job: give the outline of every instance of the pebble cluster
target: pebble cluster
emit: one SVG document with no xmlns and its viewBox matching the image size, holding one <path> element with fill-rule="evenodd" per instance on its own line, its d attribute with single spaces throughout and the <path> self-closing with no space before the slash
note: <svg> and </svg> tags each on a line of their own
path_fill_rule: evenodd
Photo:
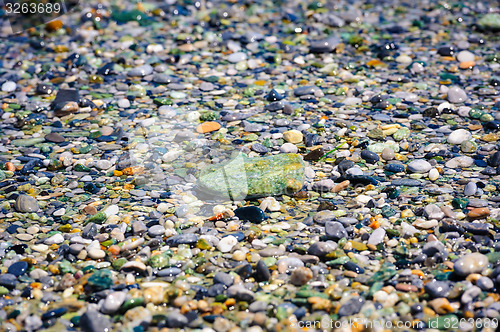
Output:
<svg viewBox="0 0 500 332">
<path fill-rule="evenodd" d="M 4 331 L 169 331 L 177 329 L 225 332 L 293 331 L 299 322 L 306 326 L 326 319 L 339 323 L 355 317 L 392 322 L 421 322 L 415 330 L 450 329 L 449 320 L 460 320 L 461 331 L 475 330 L 480 320 L 483 331 L 495 331 L 494 320 L 500 318 L 500 194 L 500 13 L 497 1 L 221 1 L 89 1 L 61 18 L 12 37 L 6 20 L 0 28 L 0 127 L 0 323 Z M 365 326 L 358 324 L 345 331 L 361 331 Z"/>
</svg>

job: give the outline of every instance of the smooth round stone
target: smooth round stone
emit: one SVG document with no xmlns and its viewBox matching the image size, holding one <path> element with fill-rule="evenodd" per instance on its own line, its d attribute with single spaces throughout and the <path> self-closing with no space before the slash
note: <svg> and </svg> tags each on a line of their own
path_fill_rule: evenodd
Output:
<svg viewBox="0 0 500 332">
<path fill-rule="evenodd" d="M 7 288 L 13 288 L 17 285 L 18 281 L 17 280 L 17 276 L 14 275 L 9 273 L 5 273 L 7 274 L 1 274 L 0 277 L 0 286 L 3 286 Z"/>
<path fill-rule="evenodd" d="M 160 236 L 165 234 L 165 228 L 161 225 L 154 225 L 148 229 L 148 233 L 151 237 L 155 237 Z"/>
<path fill-rule="evenodd" d="M 405 168 L 403 164 L 395 163 L 389 163 L 384 166 L 384 170 L 386 170 L 390 172 L 397 173 L 402 172 L 406 169 Z"/>
<path fill-rule="evenodd" d="M 353 167 L 346 170 L 345 174 L 347 175 L 356 176 L 363 175 L 363 171 L 358 167 Z"/>
<path fill-rule="evenodd" d="M 374 164 L 380 160 L 379 156 L 375 153 L 368 150 L 363 150 L 360 155 L 362 159 L 363 159 L 368 163 Z"/>
<path fill-rule="evenodd" d="M 290 130 L 283 133 L 283 137 L 287 142 L 295 144 L 302 142 L 303 138 L 303 134 L 300 131 L 296 130 Z"/>
<path fill-rule="evenodd" d="M 434 181 L 438 179 L 440 175 L 438 170 L 436 168 L 432 168 L 429 172 L 428 177 L 429 175 L 429 180 Z"/>
<path fill-rule="evenodd" d="M 234 212 L 237 217 L 241 220 L 246 220 L 250 221 L 254 223 L 258 223 L 262 222 L 265 218 L 265 214 L 264 213 L 259 207 L 255 206 L 247 206 L 236 209 Z"/>
<path fill-rule="evenodd" d="M 305 285 L 308 281 L 312 279 L 313 275 L 313 273 L 310 268 L 304 267 L 299 267 L 293 271 L 291 276 L 290 279 L 290 283 L 296 286 L 300 286 Z"/>
<path fill-rule="evenodd" d="M 313 183 L 312 189 L 319 192 L 328 192 L 333 188 L 335 184 L 333 180 L 329 179 L 322 179 L 324 180 L 317 181 Z"/>
<path fill-rule="evenodd" d="M 338 241 L 343 238 L 347 238 L 348 236 L 347 232 L 343 225 L 339 222 L 334 221 L 330 221 L 325 224 L 325 232 L 328 238 L 329 238 L 335 241 Z"/>
<path fill-rule="evenodd" d="M 258 153 L 264 154 L 268 152 L 268 150 L 264 145 L 257 143 L 256 143 L 251 146 L 251 148 L 252 150 Z"/>
<path fill-rule="evenodd" d="M 41 316 L 42 320 L 46 320 L 62 316 L 63 315 L 68 311 L 67 308 L 61 307 L 63 308 L 57 308 L 46 312 Z"/>
<path fill-rule="evenodd" d="M 471 140 L 465 140 L 460 144 L 460 148 L 462 152 L 467 153 L 471 153 L 476 152 L 478 148 L 478 144 L 475 142 Z"/>
<path fill-rule="evenodd" d="M 447 141 L 448 143 L 458 145 L 467 140 L 469 140 L 472 138 L 472 134 L 467 130 L 463 129 L 458 129 L 449 134 Z"/>
<path fill-rule="evenodd" d="M 231 274 L 223 272 L 217 272 L 214 277 L 213 279 L 214 283 L 218 283 L 223 284 L 228 287 L 230 287 L 234 282 L 234 278 Z"/>
<path fill-rule="evenodd" d="M 102 250 L 97 248 L 93 248 L 88 251 L 88 256 L 93 259 L 101 259 L 105 257 L 106 255 L 106 253 Z"/>
<path fill-rule="evenodd" d="M 246 53 L 240 52 L 236 52 L 231 54 L 230 54 L 227 59 L 229 62 L 233 63 L 237 63 L 243 61 L 247 59 L 247 57 Z"/>
<path fill-rule="evenodd" d="M 230 235 L 231 236 L 227 236 L 221 239 L 218 244 L 217 247 L 220 251 L 224 253 L 226 252 L 230 252 L 234 246 L 238 243 L 238 241 L 234 236 Z"/>
<path fill-rule="evenodd" d="M 53 216 L 58 216 L 56 217 L 63 216 L 65 214 L 66 210 L 65 208 L 61 208 L 53 212 Z"/>
<path fill-rule="evenodd" d="M 32 212 L 36 212 L 39 210 L 39 206 L 37 201 L 36 199 L 32 197 L 27 195 L 22 194 L 17 197 L 17 198 L 15 202 L 14 207 L 18 212 L 27 213 Z"/>
<path fill-rule="evenodd" d="M 14 274 L 12 275 L 19 276 L 25 274 L 28 268 L 28 263 L 23 261 L 19 261 L 10 265 L 7 271 L 7 273 Z"/>
<path fill-rule="evenodd" d="M 383 228 L 379 227 L 372 232 L 369 238 L 367 243 L 373 245 L 377 245 L 383 242 L 386 232 Z"/>
<path fill-rule="evenodd" d="M 46 141 L 54 143 L 61 143 L 65 141 L 65 138 L 61 135 L 57 133 L 50 133 L 46 135 L 44 137 Z"/>
<path fill-rule="evenodd" d="M 3 83 L 1 87 L 1 90 L 4 92 L 12 92 L 16 90 L 17 84 L 15 82 L 11 81 L 6 81 L 8 82 Z"/>
<path fill-rule="evenodd" d="M 393 149 L 387 147 L 383 149 L 381 153 L 381 158 L 385 160 L 385 161 L 389 161 L 394 159 L 395 157 L 395 153 Z"/>
<path fill-rule="evenodd" d="M 183 271 L 180 269 L 175 267 L 172 267 L 164 269 L 158 271 L 157 275 L 160 277 L 170 277 L 175 276 L 181 273 Z"/>
<path fill-rule="evenodd" d="M 108 217 L 113 216 L 113 215 L 117 215 L 119 212 L 119 206 L 115 204 L 113 204 L 109 206 L 103 211 L 107 218 Z"/>
<path fill-rule="evenodd" d="M 109 160 L 100 160 L 96 162 L 96 167 L 101 170 L 106 170 L 110 168 L 111 168 L 112 164 Z"/>
<path fill-rule="evenodd" d="M 163 213 L 167 212 L 169 208 L 169 204 L 165 203 L 161 202 L 163 203 L 158 204 L 157 209 L 158 212 Z"/>
<path fill-rule="evenodd" d="M 469 196 L 474 196 L 476 193 L 478 188 L 475 182 L 470 182 L 465 186 L 464 191 L 464 195 Z"/>
<path fill-rule="evenodd" d="M 63 242 L 64 242 L 64 238 L 62 234 L 58 233 L 59 234 L 55 234 L 50 237 L 46 239 L 45 238 L 44 244 L 49 245 L 55 244 L 59 244 Z"/>
<path fill-rule="evenodd" d="M 113 292 L 108 295 L 104 301 L 101 308 L 101 311 L 106 314 L 110 314 L 114 313 L 119 310 L 121 306 L 124 302 L 126 298 L 127 294 L 124 292 Z"/>
<path fill-rule="evenodd" d="M 436 298 L 447 297 L 450 291 L 450 286 L 448 282 L 443 281 L 433 280 L 425 285 L 424 289 L 425 289 L 426 294 L 429 294 L 432 298 Z"/>
<path fill-rule="evenodd" d="M 280 147 L 280 151 L 283 153 L 296 153 L 298 152 L 298 148 L 295 144 L 289 143 L 285 143 Z"/>
<path fill-rule="evenodd" d="M 476 281 L 476 285 L 481 289 L 485 291 L 491 290 L 494 286 L 494 284 L 492 280 L 490 278 L 486 277 L 481 277 Z"/>
<path fill-rule="evenodd" d="M 459 62 L 471 62 L 475 61 L 475 56 L 472 52 L 465 50 L 460 52 L 459 52 L 456 57 Z"/>
<path fill-rule="evenodd" d="M 255 275 L 255 279 L 260 282 L 269 280 L 271 276 L 269 269 L 265 263 L 261 260 L 259 260 L 259 261 L 256 265 L 255 269 L 256 271 Z"/>
<path fill-rule="evenodd" d="M 458 259 L 454 264 L 454 270 L 456 274 L 460 276 L 465 277 L 472 273 L 480 273 L 488 266 L 489 262 L 487 256 L 477 252 L 468 254 Z"/>
<path fill-rule="evenodd" d="M 413 173 L 426 173 L 431 170 L 432 166 L 430 163 L 425 160 L 421 159 L 420 159 L 410 162 L 407 166 L 408 171 L 412 172 Z"/>
<path fill-rule="evenodd" d="M 464 168 L 469 167 L 474 163 L 474 159 L 468 156 L 459 156 L 461 157 L 456 157 L 449 160 L 445 163 L 445 166 L 449 168 L 457 168 L 459 167 Z"/>
<path fill-rule="evenodd" d="M 129 100 L 127 98 L 123 98 L 119 100 L 118 99 L 117 105 L 121 108 L 129 108 L 131 104 Z"/>
<path fill-rule="evenodd" d="M 150 65 L 146 64 L 132 69 L 127 73 L 129 77 L 130 76 L 144 76 L 149 75 L 153 73 L 153 67 Z"/>
<path fill-rule="evenodd" d="M 448 89 L 447 96 L 448 101 L 452 103 L 460 103 L 464 102 L 468 99 L 467 95 L 465 91 L 459 87 L 455 86 L 453 86 Z"/>
</svg>

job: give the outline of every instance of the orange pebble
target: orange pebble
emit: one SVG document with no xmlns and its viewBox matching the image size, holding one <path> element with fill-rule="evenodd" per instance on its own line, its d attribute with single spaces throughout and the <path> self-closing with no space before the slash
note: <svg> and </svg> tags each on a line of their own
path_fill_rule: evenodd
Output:
<svg viewBox="0 0 500 332">
<path fill-rule="evenodd" d="M 136 166 L 132 166 L 134 167 L 125 168 L 123 171 L 124 174 L 127 175 L 134 175 L 142 173 L 144 171 L 144 167 Z"/>
<path fill-rule="evenodd" d="M 459 64 L 459 68 L 462 69 L 471 69 L 475 66 L 475 62 L 473 61 L 464 61 L 466 62 L 462 62 Z"/>
<path fill-rule="evenodd" d="M 6 162 L 5 165 L 8 171 L 15 172 L 16 169 L 13 163 L 9 162 Z"/>
<path fill-rule="evenodd" d="M 370 228 L 375 229 L 379 228 L 380 226 L 380 224 L 378 220 L 376 218 L 369 226 Z"/>
<path fill-rule="evenodd" d="M 205 122 L 197 126 L 196 132 L 197 131 L 199 133 L 207 133 L 215 131 L 220 129 L 221 127 L 221 125 L 219 123 L 215 122 Z"/>
<path fill-rule="evenodd" d="M 53 32 L 58 30 L 62 28 L 63 26 L 63 24 L 61 20 L 54 20 L 46 24 L 45 29 L 50 32 Z"/>
<path fill-rule="evenodd" d="M 122 171 L 114 170 L 114 176 L 120 177 L 119 176 L 123 175 L 123 172 Z"/>
<path fill-rule="evenodd" d="M 470 211 L 469 210 L 468 217 L 474 219 L 478 218 L 482 218 L 490 215 L 490 212 L 488 208 L 483 207 L 481 208 L 475 208 Z"/>
<path fill-rule="evenodd" d="M 116 256 L 117 255 L 120 253 L 120 247 L 117 245 L 111 245 L 108 249 L 108 250 L 111 254 Z"/>
</svg>

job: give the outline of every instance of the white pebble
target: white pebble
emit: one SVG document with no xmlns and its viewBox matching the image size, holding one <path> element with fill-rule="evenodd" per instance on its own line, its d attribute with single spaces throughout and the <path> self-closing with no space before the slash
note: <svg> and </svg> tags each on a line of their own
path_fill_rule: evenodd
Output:
<svg viewBox="0 0 500 332">
<path fill-rule="evenodd" d="M 121 99 L 117 103 L 120 108 L 129 108 L 131 104 L 129 100 L 125 98 Z"/>
<path fill-rule="evenodd" d="M 220 240 L 218 245 L 217 246 L 220 251 L 224 253 L 225 252 L 230 252 L 233 247 L 238 243 L 238 241 L 234 236 L 230 235 L 225 237 Z"/>
<path fill-rule="evenodd" d="M 475 56 L 472 52 L 466 50 L 459 52 L 457 55 L 457 60 L 460 62 L 470 62 L 475 60 Z"/>
<path fill-rule="evenodd" d="M 10 81 L 6 81 L 8 82 L 3 83 L 1 88 L 3 92 L 11 92 L 15 91 L 17 86 L 15 82 Z"/>
</svg>

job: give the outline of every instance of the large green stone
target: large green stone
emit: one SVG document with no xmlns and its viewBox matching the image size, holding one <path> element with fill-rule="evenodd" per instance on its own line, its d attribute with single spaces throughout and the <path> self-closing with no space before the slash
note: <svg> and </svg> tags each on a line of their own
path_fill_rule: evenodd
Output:
<svg viewBox="0 0 500 332">
<path fill-rule="evenodd" d="M 302 158 L 297 154 L 290 153 L 264 157 L 258 157 L 250 158 L 244 154 L 240 154 L 235 158 L 222 164 L 209 166 L 202 170 L 198 178 L 198 184 L 200 189 L 204 192 L 220 198 L 236 200 L 241 200 L 247 198 L 261 197 L 286 194 L 289 195 L 301 189 L 304 182 L 304 164 Z"/>
</svg>

